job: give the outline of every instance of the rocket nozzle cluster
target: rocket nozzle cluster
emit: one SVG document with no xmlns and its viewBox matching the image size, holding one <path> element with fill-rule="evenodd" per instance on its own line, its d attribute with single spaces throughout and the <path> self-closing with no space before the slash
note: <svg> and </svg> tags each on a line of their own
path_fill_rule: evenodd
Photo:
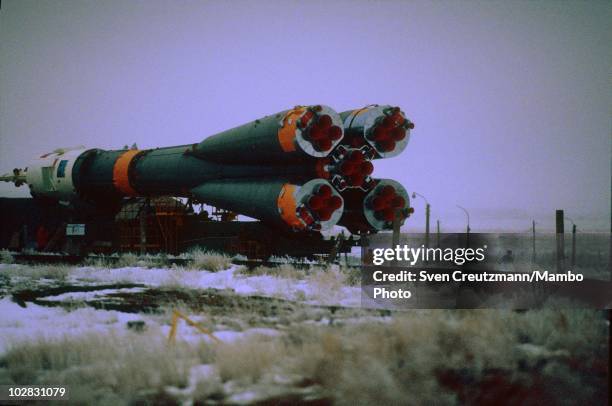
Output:
<svg viewBox="0 0 612 406">
<path fill-rule="evenodd" d="M 402 223 L 412 214 L 413 210 L 410 206 L 409 196 L 402 185 L 392 179 L 372 179 L 373 186 L 369 190 L 349 189 L 343 193 L 345 204 L 345 210 L 339 224 L 347 228 L 354 233 L 359 233 L 392 229 L 395 221 Z"/>
<path fill-rule="evenodd" d="M 362 187 L 367 186 L 368 180 L 374 169 L 371 159 L 366 153 L 359 149 L 351 149 L 346 152 L 344 157 L 336 164 L 336 172 L 342 178 L 339 182 L 338 187 L 342 189 L 349 187 Z"/>
<path fill-rule="evenodd" d="M 392 185 L 385 185 L 373 196 L 369 202 L 369 206 L 374 212 L 375 217 L 386 222 L 392 222 L 395 217 L 396 210 L 398 210 L 400 216 L 405 217 L 405 213 L 402 212 L 406 204 L 405 198 L 400 195 Z"/>
<path fill-rule="evenodd" d="M 315 192 L 307 198 L 307 204 L 299 209 L 300 213 L 303 217 L 302 218 L 308 219 L 308 223 L 312 222 L 316 219 L 323 221 L 327 221 L 331 218 L 334 211 L 341 208 L 343 204 L 342 198 L 339 196 L 332 193 L 333 189 L 329 184 L 324 184 L 319 186 Z"/>
<path fill-rule="evenodd" d="M 374 105 L 359 109 L 340 113 L 344 123 L 345 137 L 344 143 L 354 148 L 358 148 L 364 145 L 369 145 L 375 150 L 375 158 L 387 158 L 395 156 L 401 153 L 405 148 L 409 139 L 410 132 L 414 127 L 414 123 L 407 119 L 404 112 L 399 107 Z"/>
<path fill-rule="evenodd" d="M 375 126 L 368 132 L 367 136 L 371 141 L 375 143 L 376 148 L 382 152 L 387 153 L 395 150 L 397 143 L 405 139 L 407 129 L 414 128 L 414 125 L 406 120 L 398 107 L 394 107 L 385 111 L 383 116 L 378 117 Z"/>
<path fill-rule="evenodd" d="M 340 125 L 335 125 L 330 114 L 318 114 L 316 109 L 310 109 L 299 119 L 299 126 L 304 129 L 305 138 L 311 142 L 315 151 L 319 152 L 323 152 L 331 150 L 335 142 L 341 139 L 343 135 L 343 131 Z"/>
</svg>

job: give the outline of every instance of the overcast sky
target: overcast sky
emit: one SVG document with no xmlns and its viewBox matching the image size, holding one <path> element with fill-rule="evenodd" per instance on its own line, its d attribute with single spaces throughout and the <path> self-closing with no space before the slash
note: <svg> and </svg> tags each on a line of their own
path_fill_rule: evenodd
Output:
<svg viewBox="0 0 612 406">
<path fill-rule="evenodd" d="M 0 173 L 26 166 L 30 158 L 60 147 L 77 146 L 116 148 L 136 142 L 140 148 L 192 143 L 223 130 L 299 104 L 322 103 L 341 111 L 373 103 L 400 105 L 417 127 L 405 152 L 396 158 L 375 162 L 375 176 L 398 179 L 408 190 L 425 194 L 432 206 L 432 216 L 449 229 L 465 222 L 457 203 L 470 210 L 473 229 L 528 228 L 532 217 L 545 229 L 553 226 L 555 208 L 562 208 L 584 229 L 609 229 L 612 134 L 612 2 L 526 1 L 499 2 L 453 1 L 277 1 L 39 1 L 3 0 L 0 12 Z M 417 213 L 408 222 L 407 227 L 422 227 L 424 201 L 416 200 Z M 0 196 L 27 195 L 27 189 L 1 184 Z"/>
</svg>

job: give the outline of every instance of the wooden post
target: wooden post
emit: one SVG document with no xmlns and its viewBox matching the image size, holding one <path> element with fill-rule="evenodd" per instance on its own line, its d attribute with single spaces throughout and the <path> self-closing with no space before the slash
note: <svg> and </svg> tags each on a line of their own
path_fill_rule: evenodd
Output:
<svg viewBox="0 0 612 406">
<path fill-rule="evenodd" d="M 572 229 L 572 245 L 571 264 L 572 270 L 574 269 L 576 262 L 576 226 L 577 225 L 573 224 Z"/>
<path fill-rule="evenodd" d="M 556 268 L 558 273 L 564 272 L 565 268 L 564 263 L 565 259 L 564 248 L 564 210 L 556 210 Z"/>
<path fill-rule="evenodd" d="M 536 235 L 535 226 L 535 222 L 533 219 L 532 224 L 532 264 L 535 264 L 536 260 Z"/>
</svg>

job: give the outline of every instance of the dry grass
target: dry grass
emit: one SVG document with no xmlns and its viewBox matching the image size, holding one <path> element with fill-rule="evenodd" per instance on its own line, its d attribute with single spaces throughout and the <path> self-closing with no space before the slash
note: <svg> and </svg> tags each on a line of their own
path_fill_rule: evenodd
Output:
<svg viewBox="0 0 612 406">
<path fill-rule="evenodd" d="M 594 366 L 606 358 L 606 327 L 601 312 L 582 310 L 542 310 L 520 313 L 509 311 L 476 310 L 452 311 L 407 311 L 386 320 L 331 326 L 297 324 L 286 326 L 285 334 L 277 337 L 256 336 L 218 344 L 177 341 L 175 346 L 168 346 L 160 330 L 154 327 L 142 334 L 112 335 L 90 335 L 53 341 L 43 340 L 20 344 L 9 350 L 0 362 L 7 370 L 0 369 L 0 376 L 9 376 L 11 381 L 0 383 L 67 384 L 73 388 L 74 403 L 131 403 L 161 391 L 164 386 L 184 387 L 188 381 L 188 370 L 195 365 L 213 364 L 220 383 L 210 390 L 199 391 L 202 402 L 214 391 L 217 397 L 229 381 L 245 386 L 273 382 L 275 376 L 297 376 L 303 378 L 296 385 L 319 385 L 325 393 L 338 404 L 456 404 L 459 396 L 440 381 L 439 375 L 450 371 L 459 374 L 463 386 L 475 391 L 491 371 L 499 371 L 502 381 L 496 385 L 531 387 L 536 379 L 541 391 L 553 396 L 553 403 L 562 403 L 569 392 L 574 403 L 591 404 L 606 383 Z M 511 402 L 513 393 L 502 392 Z M 202 381 L 197 384 L 206 386 L 208 381 Z M 523 348 L 529 346 L 527 355 Z"/>
<path fill-rule="evenodd" d="M 296 280 L 308 279 L 318 285 L 322 285 L 326 288 L 332 286 L 337 288 L 341 285 L 353 286 L 359 284 L 361 276 L 359 268 L 339 267 L 335 266 L 329 267 L 322 267 L 312 266 L 308 268 L 299 268 L 289 263 L 283 263 L 279 265 L 271 267 L 261 266 L 251 269 L 244 267 L 239 268 L 237 272 L 250 276 L 255 276 L 266 275 L 280 278 Z"/>
<path fill-rule="evenodd" d="M 158 331 L 144 335 L 132 333 L 123 336 L 94 334 L 52 341 L 42 339 L 34 342 L 21 344 L 9 350 L 3 360 L 12 382 L 19 384 L 60 384 L 69 385 L 73 390 L 71 394 L 71 402 L 75 404 L 110 403 L 119 400 L 119 404 L 127 403 L 146 393 L 161 391 L 165 385 L 185 386 L 190 367 L 202 361 L 201 353 L 198 348 L 182 345 L 168 346 L 165 340 Z"/>
<path fill-rule="evenodd" d="M 200 249 L 196 249 L 190 252 L 191 262 L 190 267 L 194 269 L 200 269 L 215 272 L 227 269 L 232 265 L 230 257 L 224 254 L 217 253 L 208 251 L 204 251 Z"/>
<path fill-rule="evenodd" d="M 11 252 L 5 249 L 1 249 L 3 250 L 0 250 L 0 263 L 9 264 L 15 263 L 14 262 L 14 258 Z"/>
<path fill-rule="evenodd" d="M 341 327 L 299 326 L 293 328 L 282 338 L 257 338 L 217 346 L 215 359 L 223 380 L 248 380 L 256 382 L 266 376 L 279 373 L 279 368 L 287 374 L 297 374 L 306 380 L 321 385 L 339 404 L 378 404 L 395 403 L 400 399 L 407 404 L 456 404 L 457 394 L 440 384 L 437 374 L 447 371 L 459 371 L 467 379 L 477 383 L 492 371 L 502 371 L 507 381 L 504 385 L 531 385 L 532 373 L 537 373 L 552 397 L 557 391 L 556 386 L 561 385 L 576 394 L 573 398 L 586 403 L 598 389 L 589 374 L 570 368 L 567 354 L 587 367 L 605 356 L 605 326 L 600 313 L 580 310 L 555 312 L 537 311 L 518 314 L 513 311 L 415 311 L 393 319 L 392 323 L 372 323 Z M 521 348 L 525 341 L 530 342 L 531 355 L 543 369 L 522 371 L 520 366 L 528 357 Z M 566 333 L 560 334 L 558 328 L 559 323 L 566 324 Z M 576 328 L 574 334 L 567 334 L 568 330 Z"/>
<path fill-rule="evenodd" d="M 85 265 L 97 268 L 117 268 L 134 267 L 157 268 L 164 268 L 170 266 L 170 261 L 168 260 L 168 256 L 162 253 L 156 254 L 146 254 L 142 256 L 129 252 L 120 254 L 121 255 L 114 254 L 108 257 L 102 256 L 89 257 L 85 259 Z"/>
<path fill-rule="evenodd" d="M 215 356 L 215 363 L 219 372 L 220 376 L 223 381 L 234 380 L 245 381 L 254 383 L 261 379 L 264 373 L 272 369 L 275 365 L 282 366 L 283 360 L 287 352 L 285 347 L 280 344 L 276 339 L 268 337 L 244 339 L 229 343 L 222 343 L 217 345 L 214 352 Z"/>
<path fill-rule="evenodd" d="M 249 269 L 245 267 L 241 267 L 239 270 L 240 273 L 250 276 L 259 276 L 266 275 L 280 278 L 296 280 L 305 278 L 309 272 L 317 272 L 317 269 L 311 269 L 307 270 L 303 269 L 299 269 L 288 263 L 283 263 L 275 267 L 259 266 L 253 269 Z"/>
<path fill-rule="evenodd" d="M 139 256 L 133 253 L 122 253 L 116 263 L 115 262 L 115 267 L 120 268 L 127 267 L 131 267 L 138 266 L 138 263 L 140 260 Z"/>
<path fill-rule="evenodd" d="M 38 265 L 36 266 L 22 266 L 14 268 L 8 267 L 4 269 L 0 270 L 0 274 L 2 274 L 10 277 L 27 278 L 36 280 L 41 279 L 49 279 L 63 281 L 68 277 L 73 268 L 68 265 Z"/>
</svg>

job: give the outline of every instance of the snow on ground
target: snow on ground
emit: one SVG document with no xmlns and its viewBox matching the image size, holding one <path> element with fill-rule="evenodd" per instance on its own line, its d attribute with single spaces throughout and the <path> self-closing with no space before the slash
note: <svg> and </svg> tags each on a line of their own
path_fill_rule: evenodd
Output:
<svg viewBox="0 0 612 406">
<path fill-rule="evenodd" d="M 96 332 L 107 333 L 111 330 L 124 331 L 127 321 L 142 320 L 142 315 L 114 311 L 98 310 L 91 308 L 83 308 L 67 311 L 59 307 L 45 307 L 30 303 L 23 307 L 12 301 L 9 297 L 0 299 L 0 350 L 0 354 L 4 353 L 11 344 L 18 343 L 28 339 L 51 338 L 59 338 L 65 336 L 77 336 L 84 333 Z"/>
<path fill-rule="evenodd" d="M 133 288 L 105 289 L 87 292 L 70 292 L 57 295 L 47 296 L 41 298 L 41 300 L 48 301 L 83 301 L 99 299 L 111 294 L 122 293 L 134 293 L 141 292 L 145 290 L 145 288 L 139 287 Z"/>
<path fill-rule="evenodd" d="M 309 304 L 328 305 L 336 305 L 348 307 L 359 307 L 361 303 L 361 292 L 359 286 L 342 286 L 337 289 L 323 287 L 312 283 L 308 280 L 282 278 L 268 275 L 251 276 L 240 274 L 237 266 L 233 266 L 226 270 L 215 272 L 169 268 L 149 268 L 138 267 L 112 268 L 78 267 L 71 271 L 69 278 L 72 282 L 76 283 L 85 281 L 103 283 L 133 283 L 156 287 L 163 286 L 175 286 L 193 289 L 229 289 L 240 295 L 251 296 L 263 296 L 302 301 Z"/>
<path fill-rule="evenodd" d="M 167 337 L 170 331 L 170 325 L 162 322 L 162 318 L 159 316 L 94 309 L 89 307 L 73 309 L 68 311 L 61 307 L 48 307 L 30 303 L 23 307 L 13 301 L 8 297 L 0 299 L 0 354 L 6 352 L 10 346 L 27 340 L 49 338 L 47 339 L 61 338 L 65 336 L 76 336 L 87 333 L 116 334 L 123 334 L 127 332 L 127 323 L 131 321 L 145 321 L 147 328 L 158 330 L 161 335 Z M 214 332 L 214 337 L 218 340 L 224 342 L 232 342 L 257 336 L 264 336 L 273 337 L 282 334 L 278 330 L 267 328 L 250 328 L 243 331 L 223 330 Z M 202 340 L 209 342 L 213 339 L 209 336 L 204 335 L 181 320 L 178 325 L 178 339 L 186 341 L 195 342 Z"/>
<path fill-rule="evenodd" d="M 172 268 L 126 267 L 122 268 L 73 267 L 62 280 L 36 278 L 36 267 L 18 264 L 0 264 L 0 275 L 9 276 L 4 288 L 16 287 L 39 288 L 47 286 L 87 286 L 121 284 L 141 284 L 145 287 L 103 289 L 85 292 L 70 292 L 36 298 L 40 302 L 82 302 L 100 299 L 112 294 L 140 292 L 150 287 L 170 287 L 175 288 L 232 290 L 236 295 L 272 297 L 317 305 L 336 305 L 348 307 L 359 307 L 361 298 L 359 287 L 336 284 L 328 286 L 309 279 L 297 279 L 266 275 L 251 276 L 240 273 L 237 266 L 218 272 Z M 169 336 L 170 324 L 158 315 L 129 313 L 97 309 L 89 307 L 64 308 L 60 306 L 47 307 L 29 302 L 20 305 L 7 296 L 0 296 L 0 354 L 5 352 L 10 345 L 27 339 L 42 338 L 56 338 L 94 332 L 111 332 L 120 334 L 126 331 L 126 322 L 141 320 L 146 322 L 147 327 L 156 329 L 165 336 Z M 224 342 L 231 342 L 256 335 L 275 336 L 281 334 L 277 329 L 252 328 L 241 331 L 225 330 L 213 332 L 216 338 Z M 184 321 L 180 321 L 178 338 L 185 341 L 211 340 L 211 338 L 186 325 Z"/>
</svg>

